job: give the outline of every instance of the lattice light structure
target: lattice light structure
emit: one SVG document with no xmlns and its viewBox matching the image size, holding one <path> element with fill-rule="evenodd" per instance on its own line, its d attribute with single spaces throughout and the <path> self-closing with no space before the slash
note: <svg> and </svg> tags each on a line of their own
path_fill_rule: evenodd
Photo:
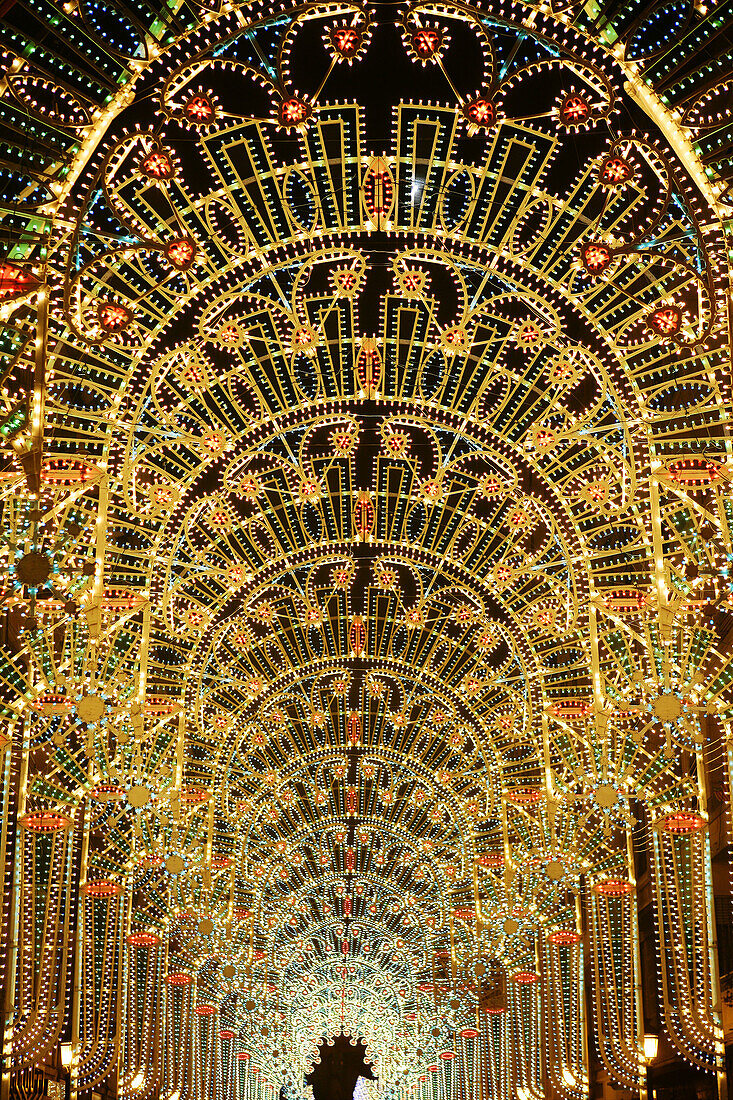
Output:
<svg viewBox="0 0 733 1100">
<path fill-rule="evenodd" d="M 5 1086 L 70 1038 L 72 1093 L 115 1082 L 123 1098 L 299 1098 L 324 1038 L 362 1037 L 385 1099 L 587 1097 L 595 1058 L 623 1088 L 646 1088 L 633 831 L 650 829 L 664 1025 L 677 1051 L 706 1070 L 721 1073 L 723 1052 L 715 941 L 705 754 L 729 748 L 731 667 L 720 625 L 730 597 L 731 484 L 725 163 L 710 133 L 723 133 L 725 89 L 701 59 L 694 89 L 661 95 L 664 74 L 713 26 L 700 8 L 671 57 L 676 15 L 615 10 L 604 31 L 580 5 L 400 3 L 378 16 L 361 2 L 116 8 L 41 2 L 50 32 L 43 63 L 20 49 L 29 27 L 5 27 L 7 119 L 31 118 L 32 152 L 0 176 L 15 244 L 0 275 L 4 391 L 2 513 L 9 646 L 0 670 L 5 769 L 2 789 L 9 1013 Z"/>
</svg>

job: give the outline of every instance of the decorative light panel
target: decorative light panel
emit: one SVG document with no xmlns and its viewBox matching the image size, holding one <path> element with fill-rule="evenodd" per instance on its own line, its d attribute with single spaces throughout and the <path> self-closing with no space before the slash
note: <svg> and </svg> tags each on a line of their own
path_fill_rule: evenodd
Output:
<svg viewBox="0 0 733 1100">
<path fill-rule="evenodd" d="M 39 1064 L 70 1037 L 73 1094 L 115 1079 L 122 1097 L 300 1097 L 323 1039 L 360 1036 L 385 1098 L 588 1096 L 594 1057 L 623 1089 L 646 1087 L 634 837 L 649 829 L 664 1027 L 679 1054 L 713 1073 L 723 1066 L 705 759 L 727 745 L 731 676 L 721 617 L 730 597 L 729 385 L 726 305 L 728 185 L 713 139 L 725 120 L 706 63 L 677 107 L 663 93 L 662 56 L 681 68 L 690 44 L 671 15 L 616 13 L 602 32 L 579 5 L 412 3 L 377 11 L 357 2 L 129 10 L 42 2 L 25 8 L 53 28 L 45 62 L 20 50 L 23 27 L 6 26 L 5 126 L 31 118 L 28 162 L 1 171 L 14 245 L 0 269 L 3 366 L 2 513 L 9 646 L 0 669 L 6 777 L 2 787 L 10 985 L 16 993 L 7 1038 L 11 1077 Z"/>
</svg>

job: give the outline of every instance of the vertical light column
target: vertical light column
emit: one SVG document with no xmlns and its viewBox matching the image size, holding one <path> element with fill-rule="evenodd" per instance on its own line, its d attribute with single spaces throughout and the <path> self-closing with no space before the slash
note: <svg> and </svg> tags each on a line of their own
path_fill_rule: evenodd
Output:
<svg viewBox="0 0 733 1100">
<path fill-rule="evenodd" d="M 71 907 L 70 900 L 76 832 L 73 818 L 60 812 L 40 810 L 22 815 L 20 822 L 23 829 L 16 858 L 19 875 L 18 912 L 18 946 L 12 1045 L 12 1069 L 14 1073 L 40 1063 L 58 1043 L 69 1006 L 69 952 Z"/>
<path fill-rule="evenodd" d="M 482 1092 L 482 1062 L 485 1057 L 484 1044 L 484 1039 L 478 1028 L 470 1027 L 461 1029 L 456 1038 L 458 1094 L 465 1100 L 481 1100 Z"/>
<path fill-rule="evenodd" d="M 639 1044 L 640 1024 L 637 994 L 639 985 L 637 944 L 639 940 L 635 890 L 632 882 L 620 878 L 602 880 L 591 886 L 587 894 L 588 921 L 590 942 L 595 1045 L 602 1063 L 613 1079 L 625 1088 L 639 1091 L 645 1088 L 645 1065 Z"/>
<path fill-rule="evenodd" d="M 9 1100 L 11 1080 L 13 1024 L 15 998 L 20 900 L 21 864 L 18 856 L 22 835 L 16 819 L 24 813 L 28 762 L 28 748 L 25 724 L 20 722 L 13 731 L 12 751 L 4 752 L 2 775 L 3 789 L 1 835 L 2 850 L 0 864 L 2 872 L 3 910 L 0 926 L 3 936 L 0 946 L 0 973 L 3 992 L 2 1005 L 3 1016 L 0 1055 L 1 1067 L 0 1100 Z M 17 788 L 14 782 L 17 770 Z"/>
<path fill-rule="evenodd" d="M 118 1090 L 119 1096 L 128 1097 L 134 1094 L 137 1100 L 145 1100 L 154 1095 L 159 1087 L 162 1075 L 165 1003 L 163 981 L 167 951 L 159 941 L 154 944 L 132 944 L 127 946 L 125 971 L 126 999 L 122 1022 L 122 1051 Z"/>
<path fill-rule="evenodd" d="M 694 811 L 674 811 L 656 819 L 652 825 L 653 873 L 659 954 L 660 993 L 664 1011 L 666 1029 L 673 1044 L 682 1055 L 701 1068 L 724 1075 L 725 1069 L 715 945 L 713 893 L 707 822 L 703 816 Z"/>
<path fill-rule="evenodd" d="M 579 936 L 571 941 L 569 937 L 557 938 L 551 933 L 544 937 L 541 947 L 543 1010 L 543 1032 L 547 1074 L 552 1087 L 559 1096 L 580 1100 L 588 1095 L 587 1045 L 582 941 Z"/>
<path fill-rule="evenodd" d="M 507 1063 L 510 1092 L 519 1100 L 542 1100 L 545 1094 L 542 1075 L 542 1044 L 543 1038 L 541 1004 L 541 990 L 538 982 L 514 982 L 510 984 L 508 996 L 508 1016 L 506 1028 L 507 1046 Z"/>
<path fill-rule="evenodd" d="M 166 1096 L 185 1097 L 191 1070 L 193 981 L 190 975 L 184 972 L 173 972 L 166 975 L 165 982 L 165 1054 L 163 1072 L 163 1089 Z"/>
<path fill-rule="evenodd" d="M 483 1021 L 482 1033 L 487 1082 L 488 1087 L 487 1094 L 494 1100 L 508 1100 L 511 1096 L 511 1081 L 506 1039 L 507 1031 L 506 1013 L 492 1013 L 486 1015 Z"/>
<path fill-rule="evenodd" d="M 87 1090 L 104 1079 L 111 1071 L 117 1057 L 119 1033 L 119 1007 L 122 978 L 121 960 L 124 937 L 125 894 L 121 891 L 98 897 L 87 891 L 80 909 L 80 970 L 78 1048 L 76 1059 L 77 1086 L 80 1091 Z"/>
</svg>

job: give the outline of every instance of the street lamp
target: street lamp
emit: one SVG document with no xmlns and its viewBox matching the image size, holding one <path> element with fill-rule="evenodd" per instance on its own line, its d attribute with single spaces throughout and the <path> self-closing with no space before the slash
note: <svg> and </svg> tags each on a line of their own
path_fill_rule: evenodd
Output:
<svg viewBox="0 0 733 1100">
<path fill-rule="evenodd" d="M 655 1060 L 658 1052 L 659 1038 L 658 1034 L 645 1033 L 643 1043 L 645 1063 L 649 1064 Z"/>
<path fill-rule="evenodd" d="M 657 1057 L 659 1041 L 659 1035 L 652 1033 L 645 1033 L 643 1040 L 643 1051 L 645 1067 L 645 1079 L 647 1096 L 653 1097 L 654 1095 L 649 1076 L 649 1069 L 651 1064 Z"/>
<path fill-rule="evenodd" d="M 60 1043 L 61 1066 L 67 1069 L 71 1067 L 73 1059 L 73 1047 L 72 1043 Z"/>
</svg>

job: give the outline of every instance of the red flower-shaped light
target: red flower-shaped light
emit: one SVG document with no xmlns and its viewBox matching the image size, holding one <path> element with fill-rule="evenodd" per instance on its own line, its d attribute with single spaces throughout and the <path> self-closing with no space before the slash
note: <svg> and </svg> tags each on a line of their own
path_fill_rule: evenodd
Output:
<svg viewBox="0 0 733 1100">
<path fill-rule="evenodd" d="M 437 29 L 429 27 L 417 30 L 411 37 L 411 42 L 414 52 L 421 60 L 425 61 L 434 59 L 439 52 L 443 44 L 443 37 Z"/>
<path fill-rule="evenodd" d="M 559 117 L 561 122 L 565 125 L 571 127 L 579 126 L 586 122 L 590 118 L 591 110 L 588 100 L 582 95 L 575 93 L 571 93 L 564 98 L 559 109 Z"/>
<path fill-rule="evenodd" d="M 347 270 L 334 272 L 333 279 L 337 291 L 342 295 L 348 295 L 357 287 L 357 276 L 354 272 Z"/>
<path fill-rule="evenodd" d="M 281 125 L 288 128 L 303 126 L 307 121 L 311 113 L 311 105 L 306 101 L 297 97 L 289 97 L 281 102 L 278 109 L 278 119 Z"/>
<path fill-rule="evenodd" d="M 459 348 L 465 346 L 468 340 L 467 334 L 464 328 L 457 326 L 453 326 L 444 330 L 442 335 L 444 343 L 453 347 Z"/>
<path fill-rule="evenodd" d="M 512 980 L 518 984 L 534 984 L 539 980 L 539 976 L 535 971 L 522 970 L 515 972 L 512 976 Z"/>
<path fill-rule="evenodd" d="M 495 124 L 496 118 L 495 108 L 493 102 L 489 99 L 483 96 L 479 96 L 468 103 L 464 106 L 463 111 L 464 116 L 473 127 L 490 128 Z"/>
<path fill-rule="evenodd" d="M 142 160 L 140 166 L 142 173 L 152 179 L 164 181 L 172 179 L 175 174 L 175 168 L 172 160 L 168 153 L 161 149 L 157 148 L 152 150 Z"/>
<path fill-rule="evenodd" d="M 293 333 L 292 340 L 294 350 L 301 351 L 308 351 L 313 349 L 317 342 L 317 336 L 313 329 L 308 326 L 300 326 L 295 329 Z"/>
<path fill-rule="evenodd" d="M 558 929 L 548 934 L 548 941 L 558 946 L 571 946 L 578 943 L 581 938 L 580 934 L 574 929 Z"/>
<path fill-rule="evenodd" d="M 597 894 L 612 897 L 621 897 L 626 896 L 633 891 L 633 885 L 629 881 L 620 879 L 606 879 L 594 885 L 592 890 Z"/>
<path fill-rule="evenodd" d="M 667 468 L 670 479 L 688 489 L 706 487 L 721 477 L 721 470 L 718 464 L 704 459 L 699 456 L 678 460 L 669 464 Z"/>
<path fill-rule="evenodd" d="M 193 984 L 193 979 L 191 975 L 183 971 L 174 971 L 167 974 L 164 979 L 167 984 L 171 986 L 183 987 Z"/>
<path fill-rule="evenodd" d="M 191 95 L 184 105 L 183 112 L 186 119 L 191 123 L 195 125 L 209 125 L 215 120 L 216 114 L 214 105 L 210 97 L 204 93 L 199 92 Z"/>
<path fill-rule="evenodd" d="M 97 318 L 102 328 L 109 333 L 114 333 L 123 331 L 129 324 L 132 318 L 132 313 L 127 307 L 111 301 L 101 302 L 97 309 Z"/>
<path fill-rule="evenodd" d="M 0 300 L 10 300 L 36 289 L 39 285 L 39 281 L 32 273 L 13 264 L 5 262 L 0 264 Z"/>
<path fill-rule="evenodd" d="M 683 835 L 700 831 L 706 827 L 706 821 L 699 813 L 682 811 L 680 812 L 673 812 L 665 816 L 662 820 L 661 826 L 664 832 L 674 835 Z"/>
<path fill-rule="evenodd" d="M 43 811 L 35 813 L 30 813 L 19 819 L 19 823 L 29 831 L 39 833 L 51 833 L 68 829 L 72 824 L 71 818 L 59 813 L 47 811 Z"/>
<path fill-rule="evenodd" d="M 87 895 L 94 898 L 109 898 L 117 895 L 121 893 L 123 888 L 121 884 L 112 880 L 104 879 L 88 880 L 81 889 Z"/>
<path fill-rule="evenodd" d="M 583 245 L 581 249 L 581 261 L 586 271 L 592 275 L 598 275 L 605 271 L 611 263 L 612 255 L 610 249 L 605 244 L 596 241 L 592 241 Z"/>
<path fill-rule="evenodd" d="M 671 336 L 676 334 L 680 330 L 682 319 L 682 311 L 675 305 L 661 307 L 648 316 L 647 321 L 648 326 L 660 336 Z"/>
<path fill-rule="evenodd" d="M 197 251 L 197 246 L 194 240 L 189 237 L 180 237 L 170 241 L 166 247 L 165 252 L 166 258 L 172 267 L 179 271 L 186 271 L 191 267 L 196 257 Z"/>
<path fill-rule="evenodd" d="M 512 788 L 507 791 L 505 796 L 507 801 L 517 805 L 529 805 L 540 801 L 542 796 L 541 789 L 537 787 L 524 786 Z"/>
<path fill-rule="evenodd" d="M 599 179 L 601 183 L 612 186 L 622 184 L 630 180 L 634 174 L 632 166 L 625 160 L 618 156 L 612 156 L 605 159 L 602 164 L 599 174 Z"/>
<path fill-rule="evenodd" d="M 355 57 L 363 43 L 363 36 L 361 32 L 352 27 L 344 26 L 339 26 L 334 28 L 329 32 L 328 41 L 334 53 L 339 59 L 349 61 Z"/>
</svg>

